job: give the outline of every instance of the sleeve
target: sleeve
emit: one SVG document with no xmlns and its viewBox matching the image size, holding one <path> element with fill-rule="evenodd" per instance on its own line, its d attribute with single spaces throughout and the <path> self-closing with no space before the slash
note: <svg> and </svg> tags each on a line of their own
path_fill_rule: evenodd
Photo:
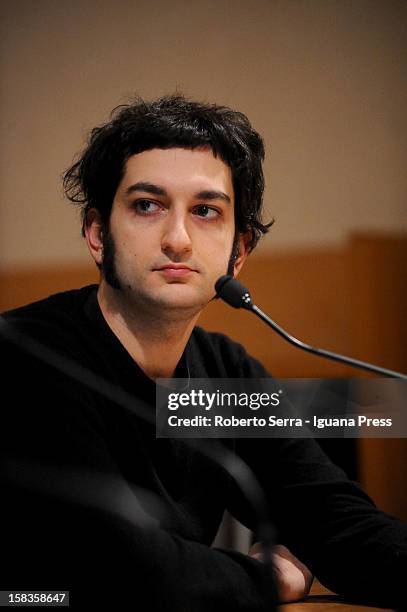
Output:
<svg viewBox="0 0 407 612">
<path fill-rule="evenodd" d="M 278 537 L 318 578 L 323 584 L 333 591 L 350 599 L 378 605 L 399 606 L 407 602 L 404 583 L 407 572 L 407 524 L 379 510 L 362 490 L 358 484 L 349 480 L 341 469 L 332 464 L 314 440 L 264 440 L 248 440 L 241 441 L 239 453 L 251 467 L 266 491 L 270 503 L 272 520 L 278 531 Z M 239 519 L 250 527 L 251 520 L 248 513 L 240 513 L 244 505 L 240 500 L 230 511 Z"/>
<path fill-rule="evenodd" d="M 68 380 L 50 367 L 45 367 L 8 349 L 4 378 L 1 424 L 1 478 L 2 484 L 1 527 L 2 557 L 8 560 L 0 578 L 2 589 L 71 590 L 70 607 L 85 609 L 101 605 L 113 609 L 127 609 L 132 602 L 136 609 L 141 603 L 151 610 L 174 612 L 198 612 L 209 609 L 236 612 L 265 610 L 262 594 L 263 565 L 243 555 L 213 549 L 198 542 L 185 539 L 162 529 L 155 513 L 148 510 L 155 502 L 130 485 L 116 464 L 95 403 L 95 396 L 73 380 Z"/>
<path fill-rule="evenodd" d="M 403 606 L 407 603 L 405 580 L 407 573 L 407 524 L 379 510 L 358 483 L 349 480 L 343 470 L 333 464 L 314 439 L 283 439 L 238 439 L 236 450 L 257 476 L 267 495 L 269 502 L 272 521 L 277 529 L 279 538 L 329 589 L 352 600 L 394 607 Z M 229 511 L 246 526 L 253 529 L 253 520 L 245 502 L 237 494 Z M 260 377 L 270 376 L 259 363 L 245 355 L 245 376 Z"/>
</svg>

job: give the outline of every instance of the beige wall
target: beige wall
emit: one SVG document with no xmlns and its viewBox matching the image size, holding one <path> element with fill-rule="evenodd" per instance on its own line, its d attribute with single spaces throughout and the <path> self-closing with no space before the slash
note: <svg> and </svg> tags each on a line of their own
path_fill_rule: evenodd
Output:
<svg viewBox="0 0 407 612">
<path fill-rule="evenodd" d="M 0 255 L 2 267 L 40 266 L 53 263 L 86 261 L 87 255 L 81 240 L 75 212 L 62 200 L 59 176 L 83 144 L 87 129 L 106 119 L 109 110 L 135 92 L 147 97 L 180 89 L 192 96 L 228 104 L 246 112 L 267 141 L 267 205 L 277 222 L 263 249 L 340 244 L 352 230 L 407 228 L 406 117 L 407 100 L 406 37 L 407 2 L 394 0 L 109 0 L 17 0 L 1 3 L 1 135 L 0 181 L 1 207 Z"/>
</svg>

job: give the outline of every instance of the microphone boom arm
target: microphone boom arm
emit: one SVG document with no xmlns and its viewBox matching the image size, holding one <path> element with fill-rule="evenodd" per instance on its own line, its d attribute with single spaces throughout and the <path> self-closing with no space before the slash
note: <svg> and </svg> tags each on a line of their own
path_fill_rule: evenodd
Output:
<svg viewBox="0 0 407 612">
<path fill-rule="evenodd" d="M 281 336 L 294 346 L 306 351 L 335 361 L 344 363 L 351 366 L 363 369 L 391 377 L 399 378 L 407 381 L 407 376 L 398 372 L 346 356 L 341 355 L 331 351 L 311 346 L 295 338 L 295 337 L 288 333 L 269 317 L 259 308 L 253 304 L 250 310 L 256 314 L 261 319 L 265 322 Z"/>
<path fill-rule="evenodd" d="M 366 362 L 335 353 L 327 350 L 311 346 L 297 339 L 287 332 L 253 303 L 249 292 L 240 282 L 229 275 L 224 275 L 218 279 L 215 285 L 215 289 L 219 297 L 234 308 L 243 308 L 254 313 L 282 337 L 296 347 L 321 357 L 344 363 L 351 366 L 370 371 L 387 376 L 401 379 L 407 381 L 407 375 Z"/>
</svg>

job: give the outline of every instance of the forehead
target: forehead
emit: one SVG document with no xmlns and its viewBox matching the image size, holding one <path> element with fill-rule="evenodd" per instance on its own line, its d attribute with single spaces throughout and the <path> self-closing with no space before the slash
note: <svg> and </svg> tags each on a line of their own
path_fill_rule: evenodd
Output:
<svg viewBox="0 0 407 612">
<path fill-rule="evenodd" d="M 188 149 L 184 148 L 154 149 L 135 154 L 128 159 L 125 168 L 125 172 L 119 188 L 125 190 L 132 184 L 141 180 L 150 182 L 164 187 L 169 191 L 173 189 L 193 190 L 200 189 L 220 189 L 233 198 L 233 186 L 231 169 L 219 156 L 215 157 L 211 149 L 206 148 Z"/>
</svg>

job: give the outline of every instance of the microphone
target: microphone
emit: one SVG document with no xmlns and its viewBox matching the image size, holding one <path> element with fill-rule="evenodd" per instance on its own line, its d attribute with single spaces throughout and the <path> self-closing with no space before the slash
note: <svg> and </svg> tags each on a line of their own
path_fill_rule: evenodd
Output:
<svg viewBox="0 0 407 612">
<path fill-rule="evenodd" d="M 370 371 L 387 376 L 401 379 L 407 381 L 407 375 L 362 361 L 332 352 L 324 349 L 313 347 L 297 339 L 286 331 L 269 317 L 259 308 L 253 303 L 250 293 L 238 280 L 229 275 L 224 275 L 219 278 L 215 284 L 215 289 L 218 297 L 234 308 L 243 308 L 254 313 L 282 337 L 290 343 L 298 348 L 325 358 L 344 363 L 350 366 Z"/>
</svg>

